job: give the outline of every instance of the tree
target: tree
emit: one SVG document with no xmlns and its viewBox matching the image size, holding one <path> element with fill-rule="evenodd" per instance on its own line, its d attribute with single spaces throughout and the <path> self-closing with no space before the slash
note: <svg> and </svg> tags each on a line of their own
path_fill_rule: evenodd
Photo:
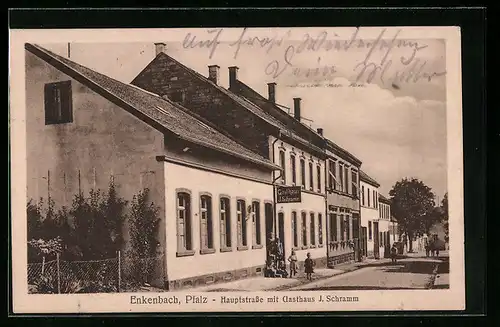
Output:
<svg viewBox="0 0 500 327">
<path fill-rule="evenodd" d="M 158 247 L 158 236 L 160 219 L 159 216 L 159 208 L 153 203 L 149 201 L 149 189 L 146 188 L 133 197 L 131 204 L 131 211 L 129 216 L 130 226 L 130 242 L 131 248 L 129 252 L 130 266 L 131 273 L 135 280 L 143 283 L 148 282 L 154 272 L 154 261 L 150 258 L 156 255 L 156 251 Z"/>
<path fill-rule="evenodd" d="M 434 195 L 432 189 L 416 178 L 405 178 L 400 181 L 396 182 L 389 193 L 392 205 L 391 209 L 399 224 L 403 231 L 407 236 L 409 243 L 409 251 L 412 252 L 412 240 L 414 235 L 421 233 L 427 232 L 436 216 L 435 209 Z"/>
</svg>

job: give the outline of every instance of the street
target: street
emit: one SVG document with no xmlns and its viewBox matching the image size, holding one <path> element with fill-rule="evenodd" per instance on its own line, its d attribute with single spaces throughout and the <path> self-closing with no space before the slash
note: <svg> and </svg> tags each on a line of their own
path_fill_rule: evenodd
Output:
<svg viewBox="0 0 500 327">
<path fill-rule="evenodd" d="M 400 260 L 395 264 L 390 262 L 378 263 L 374 263 L 357 270 L 336 276 L 316 281 L 288 289 L 289 291 L 304 290 L 374 290 L 389 289 L 393 290 L 402 289 L 427 289 L 433 287 L 434 281 L 439 268 L 440 272 L 445 272 L 448 268 L 448 263 L 447 258 L 408 257 Z"/>
</svg>

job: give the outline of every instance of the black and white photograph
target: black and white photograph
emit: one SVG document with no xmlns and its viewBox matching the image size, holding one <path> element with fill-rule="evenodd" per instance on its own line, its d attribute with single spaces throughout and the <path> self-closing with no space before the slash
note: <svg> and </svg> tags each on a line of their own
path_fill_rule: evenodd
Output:
<svg viewBox="0 0 500 327">
<path fill-rule="evenodd" d="M 50 312 L 211 311 L 356 310 L 407 310 L 460 309 L 464 304 L 464 283 L 460 61 L 460 32 L 452 27 L 401 27 L 315 28 L 201 28 L 191 29 L 15 32 L 10 58 L 15 58 L 19 76 L 11 80 L 11 93 L 16 96 L 11 105 L 11 136 L 20 145 L 13 148 L 12 170 L 19 181 L 13 181 L 13 198 L 14 286 L 19 310 Z"/>
</svg>

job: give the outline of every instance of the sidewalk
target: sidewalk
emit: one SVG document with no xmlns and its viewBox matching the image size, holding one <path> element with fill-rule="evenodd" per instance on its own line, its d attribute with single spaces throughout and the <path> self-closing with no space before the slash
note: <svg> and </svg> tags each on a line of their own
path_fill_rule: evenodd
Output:
<svg viewBox="0 0 500 327">
<path fill-rule="evenodd" d="M 306 280 L 304 272 L 299 272 L 298 276 L 293 278 L 269 278 L 261 276 L 244 279 L 213 285 L 194 288 L 190 289 L 193 291 L 200 292 L 243 291 L 281 291 L 297 287 L 345 273 L 360 269 L 364 267 L 376 265 L 382 265 L 390 262 L 390 259 L 385 258 L 380 260 L 368 259 L 362 262 L 356 262 L 339 265 L 332 269 L 328 268 L 315 269 L 312 281 Z"/>
</svg>

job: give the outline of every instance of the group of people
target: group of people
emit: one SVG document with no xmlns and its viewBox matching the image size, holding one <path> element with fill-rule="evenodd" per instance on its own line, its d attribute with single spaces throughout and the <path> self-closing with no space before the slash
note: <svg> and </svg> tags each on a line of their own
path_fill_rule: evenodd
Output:
<svg viewBox="0 0 500 327">
<path fill-rule="evenodd" d="M 304 271 L 308 280 L 312 280 L 312 275 L 314 272 L 314 268 L 315 264 L 313 260 L 311 258 L 311 254 L 309 253 L 308 252 L 305 260 L 304 263 Z M 294 250 L 293 251 L 292 249 L 291 254 L 288 258 L 288 262 L 290 263 L 290 278 L 292 278 L 297 275 L 298 271 L 298 260 L 296 254 Z"/>
</svg>

